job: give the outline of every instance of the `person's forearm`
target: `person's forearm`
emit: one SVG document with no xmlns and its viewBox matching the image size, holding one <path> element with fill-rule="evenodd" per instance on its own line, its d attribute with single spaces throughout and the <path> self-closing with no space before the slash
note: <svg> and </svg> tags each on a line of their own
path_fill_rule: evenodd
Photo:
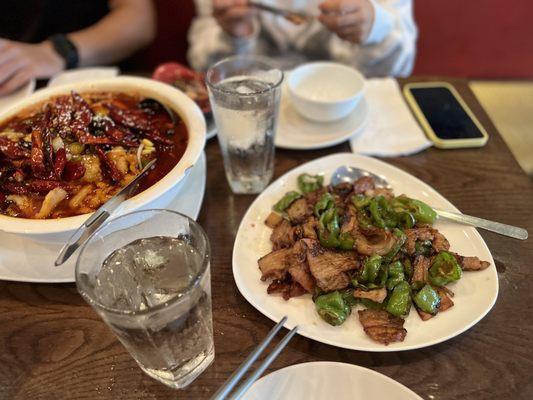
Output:
<svg viewBox="0 0 533 400">
<path fill-rule="evenodd" d="M 155 15 L 150 0 L 113 0 L 110 13 L 97 23 L 85 29 L 67 35 L 77 47 L 79 55 L 79 66 L 114 63 L 132 54 L 137 50 L 151 42 L 155 34 Z"/>
</svg>

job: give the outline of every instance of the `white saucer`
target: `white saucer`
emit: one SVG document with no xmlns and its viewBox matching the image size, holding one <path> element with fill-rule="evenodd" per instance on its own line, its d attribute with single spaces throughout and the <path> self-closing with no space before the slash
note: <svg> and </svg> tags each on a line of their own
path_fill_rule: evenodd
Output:
<svg viewBox="0 0 533 400">
<path fill-rule="evenodd" d="M 309 150 L 320 149 L 337 145 L 347 140 L 360 133 L 365 128 L 368 112 L 368 105 L 364 97 L 352 112 L 347 117 L 340 120 L 327 123 L 320 123 L 306 119 L 302 116 L 292 107 L 286 88 L 283 86 L 280 106 L 278 126 L 275 142 L 276 147 L 287 149 L 300 150 Z"/>
<path fill-rule="evenodd" d="M 418 395 L 398 382 L 384 375 L 369 369 L 350 364 L 334 362 L 313 362 L 289 366 L 267 375 L 255 382 L 242 398 L 244 400 L 333 400 L 381 400 L 385 399 L 404 400 L 423 400 Z"/>
<path fill-rule="evenodd" d="M 75 268 L 76 254 L 60 267 L 55 267 L 54 262 L 62 246 L 61 244 L 52 244 L 33 241 L 14 234 L 0 233 L 0 280 L 48 283 L 75 282 L 74 272 Z M 201 207 L 205 190 L 206 178 L 206 158 L 204 152 L 187 177 L 172 192 L 145 208 L 164 208 L 180 212 L 194 219 L 198 217 Z"/>
</svg>

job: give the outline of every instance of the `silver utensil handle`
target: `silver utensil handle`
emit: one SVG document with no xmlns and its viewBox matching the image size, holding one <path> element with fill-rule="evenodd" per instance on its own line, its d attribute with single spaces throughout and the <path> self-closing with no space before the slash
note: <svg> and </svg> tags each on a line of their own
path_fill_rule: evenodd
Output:
<svg viewBox="0 0 533 400">
<path fill-rule="evenodd" d="M 298 326 L 295 326 L 274 348 L 271 352 L 258 367 L 234 393 L 230 396 L 228 400 L 239 400 L 253 384 L 264 372 L 277 357 L 286 346 L 288 343 L 297 332 Z"/>
<path fill-rule="evenodd" d="M 435 210 L 439 216 L 448 219 L 470 225 L 503 235 L 517 239 L 524 240 L 528 239 L 528 233 L 525 229 L 488 220 L 480 218 L 462 214 L 439 210 Z"/>
<path fill-rule="evenodd" d="M 211 398 L 211 400 L 225 400 L 229 394 L 253 364 L 260 356 L 275 336 L 283 327 L 287 320 L 287 316 L 284 316 L 271 330 L 265 338 L 254 350 L 238 368 L 217 391 Z"/>
</svg>

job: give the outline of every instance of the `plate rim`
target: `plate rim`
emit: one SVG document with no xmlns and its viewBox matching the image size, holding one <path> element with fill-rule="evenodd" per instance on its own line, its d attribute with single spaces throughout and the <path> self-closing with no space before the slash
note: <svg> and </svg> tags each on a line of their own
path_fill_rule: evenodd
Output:
<svg viewBox="0 0 533 400">
<path fill-rule="evenodd" d="M 326 141 L 322 143 L 313 145 L 309 145 L 304 142 L 300 144 L 279 144 L 277 141 L 281 127 L 278 123 L 275 140 L 275 147 L 288 150 L 317 150 L 332 147 L 348 141 L 352 138 L 361 134 L 368 125 L 369 115 L 369 105 L 364 94 L 363 96 L 355 108 L 351 113 L 356 112 L 357 109 L 362 108 L 364 113 L 362 122 L 357 126 L 352 129 L 350 133 L 342 136 L 330 141 Z M 343 119 L 329 123 L 324 123 L 324 129 L 330 128 Z M 289 107 L 293 107 L 290 104 Z M 294 112 L 298 112 L 295 109 Z M 345 117 L 345 119 L 350 117 Z"/>
<path fill-rule="evenodd" d="M 436 194 L 446 201 L 447 207 L 450 211 L 460 212 L 460 210 L 444 196 L 431 186 L 415 176 L 406 172 L 395 166 L 373 157 L 347 152 L 342 152 L 324 156 L 307 162 L 289 170 L 274 181 L 258 196 L 254 200 L 247 209 L 239 225 L 235 238 L 232 253 L 232 271 L 234 280 L 237 287 L 242 296 L 259 312 L 277 324 L 280 320 L 270 312 L 259 305 L 248 292 L 241 278 L 237 276 L 236 260 L 237 245 L 239 241 L 239 234 L 252 210 L 253 206 L 263 194 L 266 191 L 273 185 L 283 180 L 287 180 L 288 175 L 292 174 L 297 169 L 303 169 L 311 163 L 323 162 L 328 159 L 350 157 L 362 160 L 371 160 L 394 170 L 404 176 L 414 179 L 417 183 L 427 187 L 432 194 Z M 490 256 L 490 267 L 493 272 L 495 279 L 495 291 L 488 307 L 469 324 L 448 335 L 425 342 L 426 343 L 394 347 L 382 345 L 376 343 L 373 347 L 346 345 L 333 340 L 318 338 L 313 334 L 301 329 L 296 332 L 300 335 L 317 342 L 351 350 L 374 352 L 392 352 L 413 350 L 432 346 L 446 341 L 460 335 L 475 325 L 491 311 L 495 304 L 499 294 L 499 281 L 493 256 L 485 241 L 475 227 L 469 227 Z M 288 329 L 292 329 L 296 324 L 287 321 L 284 326 Z"/>
<path fill-rule="evenodd" d="M 263 376 L 254 383 L 245 393 L 245 395 L 250 394 L 255 385 L 262 381 L 266 381 L 268 377 L 282 373 L 292 369 L 301 369 L 312 368 L 318 365 L 322 366 L 337 367 L 344 368 L 360 372 L 368 373 L 371 375 L 377 376 L 382 379 L 398 387 L 400 387 L 407 393 L 413 396 L 413 400 L 422 400 L 424 399 L 407 386 L 388 376 L 372 369 L 355 364 L 335 361 L 313 361 L 309 362 L 305 362 L 290 365 L 271 372 Z"/>
<path fill-rule="evenodd" d="M 54 284 L 75 283 L 75 277 L 54 279 L 40 278 L 15 278 L 4 275 L 5 273 L 1 271 L 1 262 L 0 264 L 0 281 L 11 282 L 18 282 L 42 284 Z M 207 166 L 205 150 L 203 150 L 198 160 L 198 164 L 200 164 L 200 171 L 202 171 L 202 176 L 199 187 L 201 190 L 198 197 L 199 200 L 198 205 L 194 213 L 194 216 L 190 216 L 193 220 L 197 220 L 202 208 L 206 187 Z M 173 200 L 179 196 L 183 188 L 182 186 L 176 193 Z M 188 174 L 181 183 L 186 183 L 188 177 L 192 174 Z"/>
</svg>

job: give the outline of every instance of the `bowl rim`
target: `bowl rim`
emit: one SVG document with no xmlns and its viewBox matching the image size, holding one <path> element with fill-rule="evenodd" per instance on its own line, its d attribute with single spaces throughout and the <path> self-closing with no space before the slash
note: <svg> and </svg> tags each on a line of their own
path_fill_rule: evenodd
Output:
<svg viewBox="0 0 533 400">
<path fill-rule="evenodd" d="M 166 84 L 147 78 L 131 76 L 119 76 L 111 78 L 98 79 L 66 84 L 38 90 L 31 95 L 19 101 L 0 113 L 0 122 L 9 119 L 24 110 L 41 103 L 52 97 L 63 95 L 73 90 L 83 93 L 98 92 L 127 92 L 152 97 L 170 106 L 182 119 L 187 127 L 188 135 L 188 142 L 184 153 L 176 165 L 162 178 L 147 189 L 124 201 L 115 212 L 125 213 L 137 210 L 155 200 L 163 194 L 177 185 L 190 170 L 199 158 L 205 146 L 206 126 L 205 119 L 200 109 L 194 101 L 178 89 Z M 93 213 L 62 218 L 50 219 L 36 219 L 13 217 L 0 214 L 0 232 L 39 236 L 69 232 L 79 228 Z"/>
<path fill-rule="evenodd" d="M 318 105 L 332 106 L 344 104 L 354 101 L 363 96 L 366 86 L 366 80 L 362 73 L 356 69 L 348 65 L 331 61 L 316 61 L 303 64 L 294 69 L 288 74 L 287 81 L 287 87 L 290 94 L 299 100 Z M 334 100 L 319 100 L 311 99 L 300 94 L 294 86 L 293 80 L 297 73 L 301 72 L 309 68 L 315 68 L 317 67 L 332 67 L 344 70 L 352 74 L 360 83 L 360 89 L 352 95 L 342 98 Z"/>
</svg>

